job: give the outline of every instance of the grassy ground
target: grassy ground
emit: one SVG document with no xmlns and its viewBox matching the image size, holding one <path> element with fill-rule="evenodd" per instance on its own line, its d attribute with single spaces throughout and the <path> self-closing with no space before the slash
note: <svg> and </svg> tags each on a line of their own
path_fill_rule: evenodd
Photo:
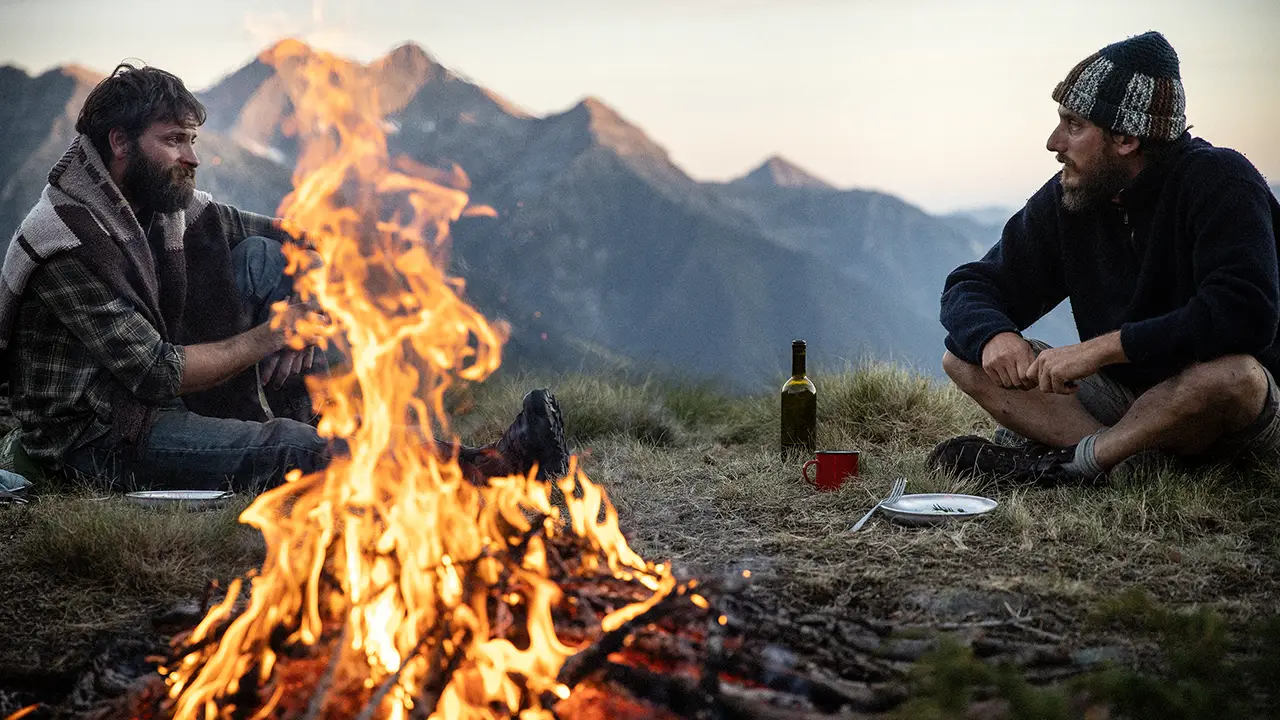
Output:
<svg viewBox="0 0 1280 720">
<path fill-rule="evenodd" d="M 1032 691 L 974 660 L 967 649 L 944 644 L 918 668 L 912 701 L 898 708 L 901 717 L 958 717 L 964 698 L 1001 695 L 1004 709 L 1022 717 L 1067 717 L 1073 692 L 1106 698 L 1119 713 L 1134 717 L 1223 717 L 1224 698 L 1241 698 L 1251 715 L 1270 707 L 1252 679 L 1270 677 L 1276 644 L 1257 640 L 1272 632 L 1280 583 L 1280 473 L 1274 466 L 1188 470 L 1153 461 L 1119 475 L 1105 488 L 1001 491 L 943 479 L 926 471 L 923 460 L 931 445 L 950 435 L 993 429 L 979 409 L 952 389 L 888 366 L 817 373 L 820 447 L 862 450 L 862 477 L 834 493 L 817 493 L 800 480 L 800 462 L 782 464 L 777 453 L 778 402 L 773 393 L 737 398 L 705 386 L 581 377 L 503 379 L 458 393 L 456 429 L 468 442 L 491 438 L 509 423 L 525 388 L 553 386 L 562 403 L 571 444 L 591 477 L 607 487 L 634 549 L 706 578 L 753 571 L 743 598 L 765 615 L 809 623 L 814 616 L 941 628 L 1006 621 L 1065 651 L 1117 660 L 1116 666 L 1066 690 Z M 232 577 L 260 562 L 261 540 L 233 521 L 238 509 L 178 514 L 151 511 L 82 493 L 41 495 L 29 506 L 0 508 L 0 677 L 55 683 L 73 676 L 103 639 L 128 631 L 174 603 L 198 599 L 212 577 Z M 902 475 L 910 492 L 956 491 L 985 493 L 1001 502 L 997 511 L 982 520 L 934 528 L 907 528 L 875 518 L 857 535 L 846 531 Z M 779 637 L 777 641 L 829 658 L 840 638 L 819 632 L 817 638 Z"/>
</svg>

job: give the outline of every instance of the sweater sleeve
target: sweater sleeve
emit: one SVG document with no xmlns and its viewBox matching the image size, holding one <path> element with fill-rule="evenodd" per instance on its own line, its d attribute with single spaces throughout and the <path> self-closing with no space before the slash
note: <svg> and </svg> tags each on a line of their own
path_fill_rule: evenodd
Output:
<svg viewBox="0 0 1280 720">
<path fill-rule="evenodd" d="M 218 216 L 227 238 L 228 247 L 234 247 L 246 238 L 253 236 L 263 236 L 283 244 L 287 243 L 298 244 L 308 248 L 305 238 L 295 238 L 283 229 L 279 219 L 241 210 L 233 206 L 214 202 L 213 206 Z"/>
<path fill-rule="evenodd" d="M 960 266 L 947 277 L 941 299 L 941 321 L 948 334 L 945 343 L 951 352 L 967 362 L 980 364 L 983 347 L 993 336 L 1006 331 L 1020 332 L 1057 306 L 1067 296 L 1058 248 L 1055 180 L 1051 180 L 1026 205 L 1008 221 L 999 240 L 980 260 Z"/>
<path fill-rule="evenodd" d="M 1273 344 L 1280 321 L 1280 270 L 1277 263 L 1277 241 L 1270 193 L 1260 182 L 1228 176 L 1207 192 L 1198 193 L 1189 210 L 1193 237 L 1193 273 L 1197 291 L 1185 305 L 1163 315 L 1122 325 L 1121 341 L 1127 358 L 1136 363 L 1153 362 L 1182 366 L 1195 361 L 1205 361 L 1230 354 L 1258 354 Z"/>
</svg>

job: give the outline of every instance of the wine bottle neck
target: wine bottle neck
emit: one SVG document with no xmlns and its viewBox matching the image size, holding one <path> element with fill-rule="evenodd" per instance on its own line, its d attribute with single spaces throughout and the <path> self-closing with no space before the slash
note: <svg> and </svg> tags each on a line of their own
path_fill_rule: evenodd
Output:
<svg viewBox="0 0 1280 720">
<path fill-rule="evenodd" d="M 792 367 L 792 376 L 804 376 L 806 373 L 806 354 L 804 350 L 793 350 Z"/>
</svg>

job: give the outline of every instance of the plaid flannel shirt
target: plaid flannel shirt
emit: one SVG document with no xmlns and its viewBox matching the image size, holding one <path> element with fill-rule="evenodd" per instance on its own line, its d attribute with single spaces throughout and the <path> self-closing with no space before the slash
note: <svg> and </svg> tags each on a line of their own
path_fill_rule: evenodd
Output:
<svg viewBox="0 0 1280 720">
<path fill-rule="evenodd" d="M 11 370 L 13 412 L 23 428 L 23 445 L 31 456 L 56 463 L 70 450 L 105 435 L 111 427 L 113 394 L 120 385 L 145 402 L 160 404 L 176 398 L 186 358 L 182 347 L 163 341 L 156 329 L 128 302 L 114 295 L 108 286 L 71 255 L 63 254 L 53 257 L 33 275 L 22 301 L 15 329 Z"/>
</svg>

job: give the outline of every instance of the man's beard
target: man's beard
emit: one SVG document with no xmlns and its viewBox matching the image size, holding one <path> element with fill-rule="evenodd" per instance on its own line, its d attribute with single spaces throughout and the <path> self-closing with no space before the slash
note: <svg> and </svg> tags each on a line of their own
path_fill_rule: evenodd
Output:
<svg viewBox="0 0 1280 720">
<path fill-rule="evenodd" d="M 178 165 L 168 169 L 147 157 L 136 146 L 130 155 L 124 172 L 122 189 L 128 199 L 142 209 L 160 213 L 172 213 L 184 208 L 191 202 L 195 191 L 194 170 Z"/>
<path fill-rule="evenodd" d="M 1064 209 L 1070 212 L 1082 212 L 1099 206 L 1112 200 L 1127 185 L 1128 181 L 1125 171 L 1118 157 L 1103 152 L 1099 154 L 1094 168 L 1086 174 L 1080 173 L 1078 167 L 1073 166 L 1077 186 L 1070 188 L 1063 182 L 1062 187 L 1063 193 L 1061 202 Z"/>
</svg>

